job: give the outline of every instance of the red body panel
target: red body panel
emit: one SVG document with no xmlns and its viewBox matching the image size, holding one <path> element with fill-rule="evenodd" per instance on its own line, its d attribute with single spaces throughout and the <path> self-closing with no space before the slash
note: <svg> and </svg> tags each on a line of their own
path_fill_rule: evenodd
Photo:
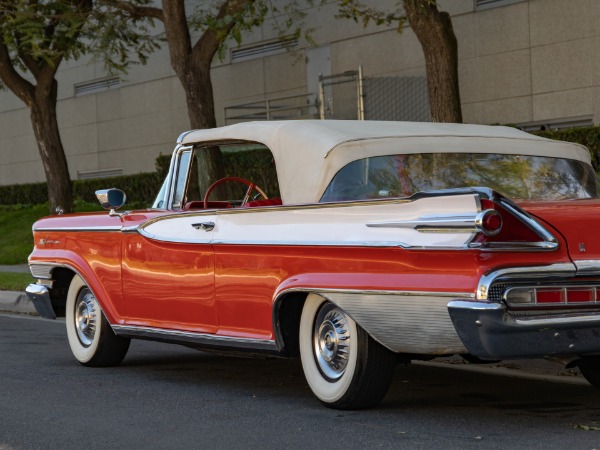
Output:
<svg viewBox="0 0 600 450">
<path fill-rule="evenodd" d="M 570 200 L 572 201 L 549 202 L 535 202 L 521 203 L 521 206 L 533 215 L 547 223 L 560 232 L 568 243 L 570 254 L 573 260 L 585 260 L 600 259 L 600 200 Z"/>
<path fill-rule="evenodd" d="M 500 268 L 515 266 L 539 266 L 570 261 L 565 240 L 558 235 L 559 247 L 554 251 L 497 252 L 473 250 L 410 250 L 394 247 L 276 246 L 271 245 L 195 244 L 163 243 L 151 240 L 135 232 L 125 233 L 118 231 L 77 231 L 82 227 L 134 227 L 162 213 L 154 211 L 132 214 L 121 220 L 106 213 L 55 217 L 37 222 L 35 228 L 65 229 L 65 231 L 35 231 L 36 246 L 29 262 L 43 261 L 67 265 L 80 273 L 96 295 L 110 322 L 116 323 L 265 339 L 273 339 L 273 301 L 280 294 L 296 289 L 393 290 L 406 291 L 475 293 L 479 279 L 484 274 Z M 555 206 L 526 204 L 527 210 L 544 215 Z M 60 241 L 58 245 L 38 245 L 41 238 Z M 577 215 L 574 207 L 567 210 L 571 216 Z"/>
<path fill-rule="evenodd" d="M 217 331 L 217 313 L 214 303 L 214 269 L 213 252 L 210 245 L 190 245 L 155 242 L 136 234 L 126 234 L 124 238 L 123 267 L 123 291 L 125 300 L 126 324 L 212 333 Z"/>
</svg>

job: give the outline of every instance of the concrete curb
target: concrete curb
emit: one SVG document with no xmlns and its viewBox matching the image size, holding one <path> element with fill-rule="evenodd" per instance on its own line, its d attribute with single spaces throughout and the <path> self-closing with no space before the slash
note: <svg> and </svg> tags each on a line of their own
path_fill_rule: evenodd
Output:
<svg viewBox="0 0 600 450">
<path fill-rule="evenodd" d="M 15 265 L 0 265 L 0 272 L 21 273 L 30 273 L 29 265 L 27 264 L 17 264 Z"/>
<path fill-rule="evenodd" d="M 34 314 L 38 315 L 32 303 L 24 292 L 12 291 L 0 291 L 0 311 L 7 312 Z"/>
</svg>

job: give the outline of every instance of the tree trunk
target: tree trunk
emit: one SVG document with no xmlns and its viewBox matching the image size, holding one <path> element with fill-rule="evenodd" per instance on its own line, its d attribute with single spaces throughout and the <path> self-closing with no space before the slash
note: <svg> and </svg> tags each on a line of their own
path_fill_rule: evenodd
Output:
<svg viewBox="0 0 600 450">
<path fill-rule="evenodd" d="M 425 58 L 430 106 L 433 122 L 451 122 L 462 123 L 462 116 L 458 77 L 458 47 L 450 16 L 447 12 L 440 12 L 437 8 L 436 3 L 429 0 L 403 0 L 404 7 L 407 17 L 412 28 L 421 44 Z"/>
<path fill-rule="evenodd" d="M 217 127 L 214 106 L 213 91 L 210 73 L 212 59 L 207 61 L 200 61 L 200 64 L 190 64 L 190 69 L 183 74 L 186 80 L 185 84 L 182 82 L 186 95 L 188 114 L 192 129 L 200 129 L 213 128 Z M 206 192 L 209 186 L 219 179 L 225 177 L 224 160 L 221 152 L 219 146 L 211 146 L 204 149 L 200 155 L 199 162 L 202 166 L 203 170 L 200 174 L 199 182 L 200 192 Z"/>
<path fill-rule="evenodd" d="M 56 114 L 57 92 L 57 82 L 53 79 L 51 83 L 47 88 L 41 87 L 39 82 L 36 87 L 33 102 L 30 106 L 31 119 L 36 140 L 47 180 L 50 206 L 50 212 L 54 213 L 59 206 L 66 212 L 72 212 L 73 208 L 72 187 L 65 155 L 60 136 Z"/>
<path fill-rule="evenodd" d="M 189 120 L 192 129 L 216 128 L 213 91 L 210 71 L 213 58 L 221 42 L 214 30 L 206 30 L 193 47 L 192 45 L 183 1 L 163 0 L 163 21 L 170 55 L 171 65 L 180 81 L 185 93 Z M 202 152 L 200 160 L 202 167 L 199 183 L 201 192 L 206 192 L 207 188 L 215 181 L 225 176 L 223 158 L 219 148 L 214 146 L 206 149 Z M 224 1 L 221 9 L 224 13 L 229 1 Z"/>
</svg>

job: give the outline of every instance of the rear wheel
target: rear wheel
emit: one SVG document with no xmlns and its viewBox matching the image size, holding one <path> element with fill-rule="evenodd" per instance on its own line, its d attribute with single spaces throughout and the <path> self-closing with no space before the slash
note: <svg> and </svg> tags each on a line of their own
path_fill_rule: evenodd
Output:
<svg viewBox="0 0 600 450">
<path fill-rule="evenodd" d="M 306 300 L 302 313 L 300 327 L 300 351 L 304 373 L 311 390 L 325 406 L 337 409 L 362 409 L 376 406 L 384 397 L 392 380 L 397 359 L 395 354 L 375 341 L 340 308 L 319 296 L 312 294 Z"/>
<path fill-rule="evenodd" d="M 67 296 L 66 311 L 65 317 L 68 340 L 73 354 L 82 365 L 98 367 L 119 365 L 124 358 L 129 348 L 130 340 L 116 335 L 110 326 L 94 295 L 81 277 L 75 275 L 71 282 Z"/>
<path fill-rule="evenodd" d="M 579 361 L 578 366 L 581 372 L 587 381 L 596 388 L 600 388 L 600 356 L 586 356 Z"/>
</svg>

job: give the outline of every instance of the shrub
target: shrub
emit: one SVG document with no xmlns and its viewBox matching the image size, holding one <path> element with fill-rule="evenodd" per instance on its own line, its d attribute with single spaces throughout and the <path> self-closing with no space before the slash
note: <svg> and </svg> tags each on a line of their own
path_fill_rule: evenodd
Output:
<svg viewBox="0 0 600 450">
<path fill-rule="evenodd" d="M 572 128 L 557 130 L 548 130 L 535 132 L 534 134 L 551 139 L 572 142 L 581 144 L 587 147 L 591 153 L 592 164 L 597 172 L 600 171 L 600 126 Z"/>
<path fill-rule="evenodd" d="M 74 201 L 97 203 L 94 193 L 96 190 L 116 187 L 125 191 L 128 196 L 127 204 L 128 208 L 145 207 L 151 205 L 161 186 L 162 182 L 168 173 L 171 155 L 159 155 L 156 159 L 156 172 L 130 175 L 109 178 L 78 180 L 73 181 Z M 270 177 L 262 168 L 272 163 L 271 153 L 266 149 L 261 149 L 245 152 L 224 152 L 225 172 L 226 176 L 237 176 L 251 180 L 259 185 L 270 195 L 278 191 L 277 180 Z M 552 139 L 578 143 L 587 147 L 591 153 L 592 163 L 596 171 L 600 171 L 600 127 L 594 126 L 557 130 L 538 131 L 533 134 Z M 27 205 L 42 204 L 48 201 L 47 183 L 31 183 L 25 184 L 0 186 L 0 205 Z"/>
</svg>

